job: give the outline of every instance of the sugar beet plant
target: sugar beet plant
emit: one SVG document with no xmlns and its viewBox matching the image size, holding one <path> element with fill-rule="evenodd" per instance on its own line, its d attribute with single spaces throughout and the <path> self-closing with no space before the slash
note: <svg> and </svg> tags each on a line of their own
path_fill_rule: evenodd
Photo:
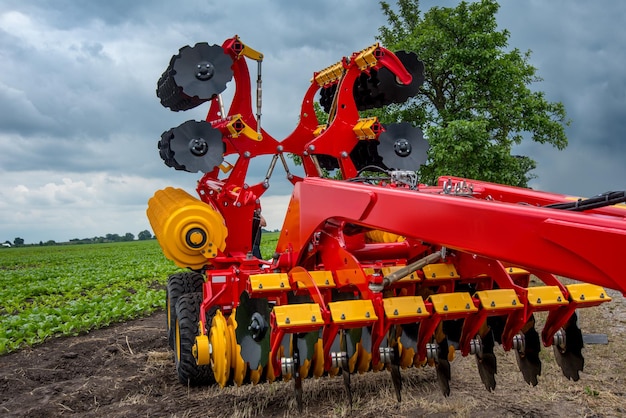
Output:
<svg viewBox="0 0 626 418">
<path fill-rule="evenodd" d="M 0 354 L 12 351 L 22 346 L 39 343 L 52 336 L 61 335 L 74 335 L 88 330 L 148 314 L 163 307 L 165 296 L 164 289 L 168 274 L 176 271 L 176 267 L 164 257 L 156 241 L 151 240 L 122 243 L 12 248 L 0 250 Z"/>
</svg>

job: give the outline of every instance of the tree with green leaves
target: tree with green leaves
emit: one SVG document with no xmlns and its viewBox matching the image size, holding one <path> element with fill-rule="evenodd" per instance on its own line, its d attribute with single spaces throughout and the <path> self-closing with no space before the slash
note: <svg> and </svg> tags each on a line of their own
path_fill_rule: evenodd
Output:
<svg viewBox="0 0 626 418">
<path fill-rule="evenodd" d="M 401 105 L 389 105 L 378 114 L 383 123 L 407 121 L 423 129 L 431 146 L 428 163 L 420 168 L 420 181 L 433 184 L 440 175 L 453 175 L 525 187 L 533 176 L 530 171 L 537 165 L 530 157 L 512 155 L 512 147 L 527 138 L 539 143 L 552 145 L 561 151 L 568 145 L 564 127 L 569 124 L 563 103 L 546 101 L 544 93 L 530 89 L 531 84 L 541 81 L 536 68 L 529 64 L 530 51 L 523 53 L 516 49 L 508 49 L 509 31 L 497 29 L 496 14 L 500 5 L 494 0 L 483 0 L 471 3 L 463 1 L 453 8 L 435 7 L 423 13 L 419 10 L 419 0 L 397 0 L 396 8 L 383 1 L 380 4 L 389 24 L 380 28 L 378 38 L 385 47 L 393 51 L 400 50 L 414 51 L 425 64 L 425 81 L 418 95 Z"/>
<path fill-rule="evenodd" d="M 152 235 L 150 231 L 146 230 L 142 230 L 144 231 L 139 232 L 138 236 L 138 240 L 148 240 L 152 239 Z"/>
</svg>

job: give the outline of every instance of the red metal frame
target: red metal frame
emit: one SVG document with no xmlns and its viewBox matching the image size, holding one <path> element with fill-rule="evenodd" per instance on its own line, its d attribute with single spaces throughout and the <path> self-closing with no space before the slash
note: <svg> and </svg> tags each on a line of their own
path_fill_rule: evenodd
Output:
<svg viewBox="0 0 626 418">
<path fill-rule="evenodd" d="M 304 96 L 298 125 L 284 140 L 278 141 L 261 129 L 261 139 L 232 133 L 227 126 L 236 117 L 256 133 L 258 124 L 252 110 L 250 76 L 239 38 L 235 37 L 223 42 L 224 51 L 231 56 L 236 90 L 228 113 L 221 116 L 219 99 L 212 100 L 206 120 L 222 132 L 226 148 L 225 156 L 236 155 L 237 159 L 226 177 L 217 169 L 204 175 L 196 187 L 200 198 L 222 214 L 229 231 L 225 248 L 208 266 L 200 319 L 206 323 L 208 311 L 217 305 L 226 315 L 236 308 L 242 291 L 259 298 L 249 286 L 249 275 L 273 272 L 289 273 L 290 288 L 276 294 L 263 296 L 276 305 L 287 304 L 287 292 L 306 293 L 321 308 L 324 345 L 325 370 L 329 370 L 331 345 L 341 326 L 331 320 L 328 303 L 332 301 L 331 292 L 319 288 L 306 271 L 321 270 L 332 271 L 337 291 L 351 293 L 372 301 L 378 320 L 361 324 L 372 326 L 372 364 L 379 363 L 378 348 L 392 325 L 403 323 L 385 318 L 382 293 L 372 291 L 369 285 L 380 283 L 381 275 L 368 273 L 389 266 L 401 266 L 423 254 L 447 249 L 446 262 L 454 264 L 463 281 L 474 284 L 477 290 L 497 288 L 514 290 L 524 308 L 494 313 L 508 316 L 502 340 L 504 349 L 511 349 L 513 339 L 534 312 L 527 299 L 527 283 L 508 274 L 509 266 L 520 267 L 539 277 L 546 285 L 556 285 L 567 299 L 567 290 L 553 275 L 558 275 L 626 292 L 626 281 L 620 261 L 626 242 L 626 210 L 614 206 L 581 213 L 545 208 L 548 204 L 567 201 L 567 196 L 453 177 L 441 177 L 437 186 L 419 186 L 416 190 L 389 184 L 374 185 L 320 178 L 311 154 L 325 154 L 337 159 L 343 178 L 356 177 L 357 171 L 349 155 L 359 140 L 353 129 L 360 119 L 353 97 L 353 84 L 361 73 L 384 67 L 392 71 L 401 82 L 408 83 L 412 78 L 393 53 L 377 45 L 373 50 L 374 61 L 369 67 L 359 68 L 356 62 L 359 52 L 341 61 L 343 75 L 329 84 L 337 84 L 336 110 L 325 129 L 315 136 L 319 124 L 312 104 L 321 86 L 316 81 L 317 72 Z M 269 186 L 264 182 L 248 186 L 246 176 L 251 158 L 262 155 L 279 155 L 292 152 L 302 159 L 306 175 L 304 179 L 293 176 L 294 190 L 276 249 L 277 257 L 269 268 L 260 267 L 262 261 L 251 257 L 253 214 L 261 208 L 260 199 Z M 460 344 L 462 354 L 468 355 L 471 340 L 490 313 L 480 309 L 478 313 L 445 315 L 434 311 L 431 302 L 424 301 L 430 316 L 421 321 L 417 350 L 420 360 L 425 359 L 427 343 L 442 320 L 466 318 Z M 566 323 L 578 305 L 573 302 L 564 307 L 551 308 L 543 335 L 544 344 L 550 345 L 555 332 Z M 278 329 L 272 316 L 270 360 L 275 374 L 280 374 L 280 361 L 277 355 L 285 333 L 310 332 L 311 326 Z M 368 243 L 363 236 L 367 230 L 382 230 L 405 236 L 405 242 Z M 389 288 L 393 295 L 416 294 L 416 284 L 398 282 Z M 423 285 L 431 286 L 441 292 L 455 292 L 455 279 L 433 284 L 423 279 Z"/>
</svg>

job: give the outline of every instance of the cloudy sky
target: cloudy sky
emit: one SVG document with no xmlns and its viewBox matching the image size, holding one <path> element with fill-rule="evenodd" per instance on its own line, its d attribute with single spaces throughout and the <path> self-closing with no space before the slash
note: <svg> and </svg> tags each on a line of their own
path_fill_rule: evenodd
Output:
<svg viewBox="0 0 626 418">
<path fill-rule="evenodd" d="M 150 227 L 145 215 L 146 203 L 155 190 L 171 185 L 193 191 L 199 175 L 176 171 L 163 165 L 155 145 L 163 132 L 189 119 L 204 119 L 207 106 L 178 114 L 162 107 L 155 95 L 156 82 L 179 47 L 205 41 L 217 45 L 236 34 L 249 46 L 263 52 L 263 127 L 278 140 L 288 135 L 296 124 L 300 103 L 313 73 L 371 44 L 385 20 L 376 1 L 344 0 L 293 1 L 289 0 L 247 1 L 155 1 L 3 0 L 0 9 L 0 222 L 0 241 L 23 237 L 27 243 L 139 232 Z M 533 51 L 531 61 L 544 81 L 534 87 L 545 91 L 549 101 L 563 101 L 573 124 L 567 129 L 570 146 L 562 153 L 545 146 L 525 144 L 515 151 L 538 160 L 534 188 L 588 197 L 609 190 L 626 190 L 626 75 L 626 30 L 621 19 L 626 13 L 626 2 L 590 2 L 582 0 L 524 1 L 502 0 L 497 23 L 511 32 L 510 46 Z M 262 205 L 270 228 L 280 228 L 290 188 L 281 169 L 277 167 Z M 421 1 L 423 11 L 434 5 L 455 6 L 458 1 Z M 268 167 L 265 160 L 253 169 L 252 176 L 261 176 Z"/>
</svg>

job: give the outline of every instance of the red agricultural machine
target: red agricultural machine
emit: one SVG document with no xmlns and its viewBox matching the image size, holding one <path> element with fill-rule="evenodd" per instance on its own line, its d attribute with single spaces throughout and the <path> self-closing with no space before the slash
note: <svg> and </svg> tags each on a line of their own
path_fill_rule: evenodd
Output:
<svg viewBox="0 0 626 418">
<path fill-rule="evenodd" d="M 401 394 L 401 368 L 433 365 L 444 395 L 449 395 L 450 361 L 456 353 L 475 356 L 479 375 L 487 390 L 496 388 L 494 343 L 514 352 L 525 381 L 535 386 L 541 372 L 540 347 L 551 347 L 566 377 L 577 381 L 584 364 L 582 332 L 577 325 L 576 310 L 611 301 L 603 287 L 626 292 L 626 282 L 620 260 L 626 248 L 626 192 L 609 192 L 588 200 L 454 177 L 440 178 L 436 186 L 420 184 L 415 172 L 427 159 L 428 144 L 420 130 L 407 123 L 382 125 L 375 117 L 361 118 L 361 111 L 407 100 L 416 94 L 424 80 L 423 65 L 413 53 L 392 52 L 376 44 L 314 74 L 303 99 L 299 121 L 294 131 L 280 142 L 261 128 L 261 64 L 264 56 L 235 37 L 219 45 L 198 44 L 180 49 L 158 82 L 157 94 L 163 105 L 177 112 L 210 102 L 206 121 L 189 121 L 162 134 L 158 150 L 167 167 L 204 174 L 197 184 L 198 199 L 174 187 L 160 190 L 150 199 L 147 214 L 165 255 L 187 271 L 169 276 L 167 287 L 168 336 L 181 383 L 193 385 L 212 384 L 227 385 L 293 379 L 298 407 L 302 405 L 302 379 L 341 374 L 350 400 L 350 375 L 388 369 L 399 401 Z M 279 161 L 294 188 L 273 258 L 269 262 L 252 253 L 259 226 L 262 196 Z M 251 159 L 263 155 L 272 155 L 265 179 L 254 185 L 245 182 Z M 300 157 L 305 175 L 301 178 L 290 171 L 286 153 Z M 246 62 L 257 61 L 256 112 L 252 109 L 253 81 Z M 235 89 L 230 107 L 226 111 L 221 94 L 234 78 Z M 535 328 L 535 312 L 548 311 L 541 334 Z M 328 120 L 317 120 L 314 103 L 318 100 Z M 330 171 L 340 173 L 331 179 L 324 175 Z"/>
</svg>

